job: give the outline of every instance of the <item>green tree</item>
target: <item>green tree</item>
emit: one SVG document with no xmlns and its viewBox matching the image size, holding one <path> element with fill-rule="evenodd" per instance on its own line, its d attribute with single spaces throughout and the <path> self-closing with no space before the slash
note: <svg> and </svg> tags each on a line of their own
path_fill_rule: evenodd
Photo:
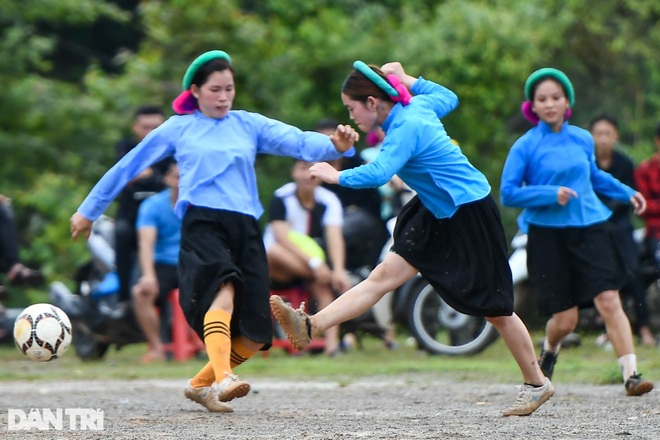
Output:
<svg viewBox="0 0 660 440">
<path fill-rule="evenodd" d="M 253 1 L 221 0 L 156 0 L 140 2 L 135 16 L 116 6 L 119 2 L 84 0 L 38 0 L 27 2 L 8 0 L 0 3 L 0 78 L 3 82 L 0 111 L 0 190 L 15 198 L 27 244 L 26 253 L 47 267 L 50 276 L 64 277 L 72 272 L 75 258 L 58 258 L 72 247 L 68 241 L 66 220 L 92 185 L 114 161 L 113 145 L 128 127 L 134 106 L 149 103 L 167 106 L 181 90 L 181 76 L 190 62 L 203 51 L 220 48 L 230 53 L 237 71 L 237 108 L 254 111 L 310 130 L 319 119 L 330 116 L 349 122 L 339 98 L 340 85 L 356 59 L 375 64 L 399 59 L 411 73 L 439 81 L 456 92 L 462 104 L 442 122 L 473 162 L 487 175 L 497 198 L 502 164 L 512 142 L 530 127 L 519 111 L 525 77 L 538 67 L 551 66 L 564 70 L 573 80 L 578 97 L 572 122 L 583 127 L 594 114 L 607 110 L 621 120 L 623 138 L 637 159 L 650 154 L 650 136 L 660 108 L 660 26 L 660 3 L 643 0 L 552 0 L 532 4 L 524 0 L 410 1 L 378 0 L 275 0 Z M 91 59 L 79 81 L 58 80 L 57 31 L 102 21 L 141 27 L 136 33 L 142 36 L 136 50 L 122 49 L 112 56 L 112 70 L 105 59 Z M 259 190 L 266 206 L 276 186 L 290 178 L 287 159 L 266 157 L 258 159 Z M 515 231 L 515 211 L 502 210 L 508 233 Z"/>
</svg>

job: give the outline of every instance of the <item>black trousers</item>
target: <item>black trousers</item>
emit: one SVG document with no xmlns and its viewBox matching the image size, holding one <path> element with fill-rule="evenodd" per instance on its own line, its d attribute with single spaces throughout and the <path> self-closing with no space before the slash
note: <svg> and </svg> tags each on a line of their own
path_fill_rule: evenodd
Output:
<svg viewBox="0 0 660 440">
<path fill-rule="evenodd" d="M 115 247 L 116 255 L 115 260 L 119 282 L 119 301 L 129 301 L 131 298 L 131 290 L 134 283 L 134 277 L 137 258 L 137 234 L 134 220 L 126 218 L 117 218 L 115 225 Z"/>
<path fill-rule="evenodd" d="M 19 262 L 19 252 L 18 235 L 13 213 L 11 207 L 5 203 L 0 203 L 0 267 L 3 272 L 7 272 L 12 266 Z"/>
</svg>

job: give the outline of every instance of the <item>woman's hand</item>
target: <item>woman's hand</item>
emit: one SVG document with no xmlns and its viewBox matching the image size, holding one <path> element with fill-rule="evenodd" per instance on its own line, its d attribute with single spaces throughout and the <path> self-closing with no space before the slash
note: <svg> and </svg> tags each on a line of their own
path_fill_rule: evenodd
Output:
<svg viewBox="0 0 660 440">
<path fill-rule="evenodd" d="M 380 70 L 386 75 L 393 74 L 399 77 L 403 85 L 410 89 L 417 78 L 409 75 L 405 72 L 400 62 L 390 62 L 381 66 Z"/>
<path fill-rule="evenodd" d="M 359 139 L 359 135 L 356 130 L 349 125 L 338 125 L 335 131 L 335 133 L 330 136 L 330 139 L 334 145 L 337 151 L 341 152 L 345 152 L 351 148 Z"/>
<path fill-rule="evenodd" d="M 351 286 L 346 272 L 345 270 L 336 270 L 332 272 L 332 278 L 331 282 L 332 286 L 337 293 L 342 294 L 348 290 Z"/>
<path fill-rule="evenodd" d="M 71 235 L 74 242 L 80 235 L 84 233 L 86 239 L 88 239 L 91 233 L 92 221 L 88 219 L 78 212 L 77 212 L 70 218 L 70 225 Z"/>
<path fill-rule="evenodd" d="M 647 205 L 646 201 L 644 197 L 641 193 L 637 192 L 630 198 L 630 203 L 631 203 L 634 209 L 635 214 L 640 215 L 644 213 L 646 209 Z"/>
<path fill-rule="evenodd" d="M 557 194 L 557 199 L 560 206 L 564 206 L 569 202 L 571 198 L 577 198 L 578 194 L 573 190 L 567 187 L 560 187 Z"/>
<path fill-rule="evenodd" d="M 309 169 L 310 175 L 313 177 L 318 178 L 324 182 L 332 184 L 337 184 L 339 181 L 339 176 L 340 172 L 328 163 L 324 162 L 320 162 L 312 165 Z"/>
</svg>

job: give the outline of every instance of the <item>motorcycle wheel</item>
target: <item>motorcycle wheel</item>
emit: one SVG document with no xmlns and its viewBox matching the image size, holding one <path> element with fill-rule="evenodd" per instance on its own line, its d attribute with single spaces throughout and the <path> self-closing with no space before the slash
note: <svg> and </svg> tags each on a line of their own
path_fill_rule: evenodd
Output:
<svg viewBox="0 0 660 440">
<path fill-rule="evenodd" d="M 450 307 L 437 293 L 434 288 L 422 279 L 417 285 L 412 288 L 408 305 L 408 326 L 419 347 L 432 354 L 459 355 L 472 355 L 480 352 L 496 340 L 499 334 L 495 328 L 483 318 L 463 314 Z"/>
<path fill-rule="evenodd" d="M 73 333 L 73 345 L 76 351 L 77 356 L 82 360 L 98 360 L 103 358 L 111 344 L 99 341 L 87 326 L 85 324 L 74 326 Z"/>
</svg>

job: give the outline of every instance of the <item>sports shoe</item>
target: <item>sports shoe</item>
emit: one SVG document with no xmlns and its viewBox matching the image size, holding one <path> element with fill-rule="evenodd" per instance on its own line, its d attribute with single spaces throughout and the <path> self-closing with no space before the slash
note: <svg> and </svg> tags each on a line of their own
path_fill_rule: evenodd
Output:
<svg viewBox="0 0 660 440">
<path fill-rule="evenodd" d="M 206 408 L 211 412 L 215 412 L 224 413 L 233 412 L 233 409 L 226 403 L 219 401 L 218 396 L 218 388 L 215 382 L 212 386 L 202 387 L 192 387 L 190 379 L 184 391 L 184 396 L 195 402 L 200 404 Z"/>
<path fill-rule="evenodd" d="M 243 397 L 247 395 L 251 388 L 248 382 L 239 380 L 238 376 L 225 372 L 226 378 L 214 385 L 217 389 L 218 393 L 218 400 L 221 402 L 227 402 L 237 398 Z"/>
<path fill-rule="evenodd" d="M 624 385 L 628 396 L 640 396 L 649 392 L 653 390 L 654 386 L 652 382 L 645 380 L 641 378 L 641 374 L 635 373 L 627 379 Z"/>
<path fill-rule="evenodd" d="M 554 388 L 549 379 L 546 378 L 544 385 L 540 387 L 535 387 L 529 384 L 519 385 L 518 387 L 519 393 L 515 402 L 503 412 L 503 416 L 526 416 L 531 414 L 540 406 L 554 395 Z"/>
<path fill-rule="evenodd" d="M 304 302 L 301 304 L 299 309 L 295 310 L 280 297 L 277 295 L 271 295 L 270 300 L 271 310 L 295 349 L 302 350 L 311 342 L 311 324 L 308 316 L 304 311 Z"/>
<path fill-rule="evenodd" d="M 552 379 L 555 364 L 557 363 L 558 353 L 542 350 L 538 360 L 538 363 L 543 373 L 548 379 Z"/>
</svg>

